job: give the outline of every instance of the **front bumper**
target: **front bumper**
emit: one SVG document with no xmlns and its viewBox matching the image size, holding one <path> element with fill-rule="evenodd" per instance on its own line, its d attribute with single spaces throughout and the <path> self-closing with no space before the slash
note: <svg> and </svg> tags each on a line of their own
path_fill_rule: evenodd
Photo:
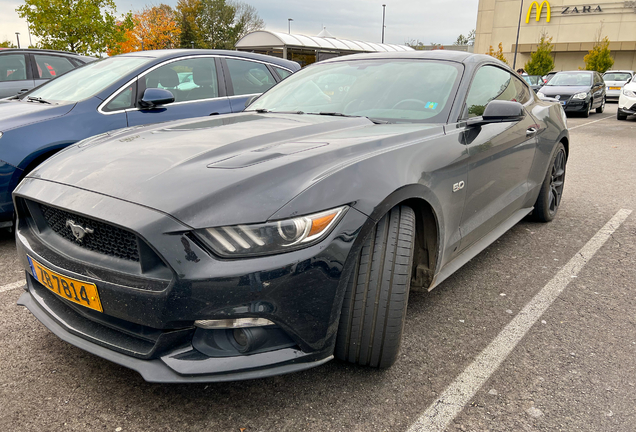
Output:
<svg viewBox="0 0 636 432">
<path fill-rule="evenodd" d="M 622 113 L 628 115 L 632 115 L 636 114 L 636 97 L 629 97 L 625 94 L 621 93 L 618 104 L 618 109 L 619 113 Z"/>
<path fill-rule="evenodd" d="M 149 382 L 222 381 L 256 378 L 296 371 L 320 365 L 332 358 L 338 319 L 345 288 L 348 261 L 360 228 L 369 218 L 352 208 L 331 234 L 321 243 L 306 249 L 274 256 L 235 260 L 221 260 L 210 254 L 188 235 L 190 228 L 159 212 L 105 196 L 46 181 L 27 179 L 16 192 L 19 220 L 16 238 L 18 254 L 27 272 L 28 291 L 19 299 L 47 328 L 68 342 L 97 355 L 137 371 Z M 58 239 L 44 228 L 41 232 L 33 220 L 38 217 L 22 209 L 24 202 L 49 205 L 50 200 L 65 210 L 91 219 L 104 221 L 135 233 L 148 254 L 160 257 L 162 264 L 144 268 L 142 255 L 138 267 L 114 258 L 84 251 L 68 240 Z M 195 320 L 243 318 L 265 318 L 275 323 L 273 330 L 284 343 L 252 352 L 241 353 L 231 348 L 220 349 L 213 342 L 222 330 L 205 330 L 192 327 Z M 53 293 L 33 277 L 27 255 L 58 274 L 96 284 L 104 311 L 100 313 L 69 302 Z"/>
<path fill-rule="evenodd" d="M 563 108 L 566 113 L 583 113 L 590 110 L 590 100 L 575 99 L 571 98 L 566 104 Z"/>
</svg>

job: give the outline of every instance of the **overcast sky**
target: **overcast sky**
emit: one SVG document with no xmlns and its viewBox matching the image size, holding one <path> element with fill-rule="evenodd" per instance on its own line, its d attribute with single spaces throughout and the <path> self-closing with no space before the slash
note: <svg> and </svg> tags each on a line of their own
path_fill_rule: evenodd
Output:
<svg viewBox="0 0 636 432">
<path fill-rule="evenodd" d="M 382 12 L 382 1 L 356 0 L 247 0 L 246 2 L 256 7 L 268 30 L 287 32 L 288 18 L 292 18 L 292 33 L 315 35 L 319 33 L 324 25 L 334 37 L 381 42 Z M 409 0 L 384 0 L 386 4 L 386 23 L 385 42 L 389 43 L 402 44 L 410 40 L 419 40 L 427 45 L 432 42 L 446 44 L 454 42 L 459 34 L 466 34 L 475 27 L 477 14 L 478 0 L 456 0 L 452 1 L 434 0 L 421 1 Z M 20 32 L 21 46 L 28 42 L 27 26 L 25 21 L 19 18 L 14 9 L 24 2 L 13 0 L 0 0 L 0 40 L 10 39 L 15 43 L 15 32 Z M 116 0 L 118 14 L 131 10 L 140 10 L 147 4 L 158 4 L 162 1 L 128 0 Z M 164 2 L 174 7 L 178 0 L 165 0 Z"/>
</svg>

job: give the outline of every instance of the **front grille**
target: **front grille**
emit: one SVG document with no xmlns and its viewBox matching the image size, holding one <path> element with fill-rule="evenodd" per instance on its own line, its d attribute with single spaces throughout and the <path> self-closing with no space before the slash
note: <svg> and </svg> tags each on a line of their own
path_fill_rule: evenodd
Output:
<svg viewBox="0 0 636 432">
<path fill-rule="evenodd" d="M 134 234 L 108 224 L 52 207 L 40 204 L 40 209 L 49 227 L 56 233 L 65 239 L 83 248 L 99 253 L 126 260 L 139 262 L 139 252 L 137 238 Z M 79 241 L 75 237 L 71 229 L 66 222 L 70 220 L 84 228 L 91 228 L 93 232 L 88 234 Z"/>
<path fill-rule="evenodd" d="M 566 102 L 573 96 L 571 95 L 560 95 L 560 99 L 558 100 L 562 101 L 566 101 Z"/>
</svg>

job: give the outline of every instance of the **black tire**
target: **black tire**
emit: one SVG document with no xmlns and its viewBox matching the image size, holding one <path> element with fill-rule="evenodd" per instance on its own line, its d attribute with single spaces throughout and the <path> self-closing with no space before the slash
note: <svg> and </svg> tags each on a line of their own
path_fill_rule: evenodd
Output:
<svg viewBox="0 0 636 432">
<path fill-rule="evenodd" d="M 532 218 L 537 221 L 544 222 L 552 221 L 556 215 L 561 201 L 565 179 L 567 158 L 564 145 L 560 142 L 551 160 L 532 214 Z"/>
<path fill-rule="evenodd" d="M 364 243 L 348 282 L 341 313 L 335 350 L 335 356 L 339 359 L 365 366 L 384 368 L 391 366 L 397 359 L 399 351 L 405 319 L 410 285 L 415 239 L 415 213 L 410 207 L 402 206 L 394 208 L 380 220 Z"/>
<path fill-rule="evenodd" d="M 586 107 L 585 112 L 581 115 L 585 118 L 588 118 L 590 114 L 590 110 L 593 104 L 593 100 L 592 99 L 588 105 L 586 105 Z"/>
<path fill-rule="evenodd" d="M 600 113 L 599 114 L 604 112 L 605 104 L 606 104 L 606 100 L 604 97 L 603 99 L 600 106 L 597 108 L 596 109 L 596 113 Z"/>
<path fill-rule="evenodd" d="M 619 111 L 617 111 L 617 120 L 625 120 L 627 119 L 627 115 L 625 114 L 623 114 Z"/>
</svg>

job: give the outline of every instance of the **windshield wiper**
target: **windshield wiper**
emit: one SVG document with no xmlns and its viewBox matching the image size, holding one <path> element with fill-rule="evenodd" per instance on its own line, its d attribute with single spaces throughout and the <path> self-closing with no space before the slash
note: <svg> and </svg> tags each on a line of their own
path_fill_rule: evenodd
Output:
<svg viewBox="0 0 636 432">
<path fill-rule="evenodd" d="M 51 102 L 45 100 L 39 97 L 27 96 L 27 100 L 30 101 L 38 102 L 40 103 L 51 104 Z"/>
<path fill-rule="evenodd" d="M 284 114 L 306 114 L 302 111 L 273 111 L 266 109 L 257 109 L 255 110 L 246 110 L 245 112 L 267 113 Z"/>
<path fill-rule="evenodd" d="M 356 115 L 348 115 L 343 113 L 337 112 L 320 112 L 318 113 L 307 113 L 309 114 L 313 114 L 329 116 L 347 117 L 354 118 L 358 118 L 363 117 L 367 119 L 375 124 L 388 124 L 392 123 L 388 121 L 362 116 Z"/>
</svg>

